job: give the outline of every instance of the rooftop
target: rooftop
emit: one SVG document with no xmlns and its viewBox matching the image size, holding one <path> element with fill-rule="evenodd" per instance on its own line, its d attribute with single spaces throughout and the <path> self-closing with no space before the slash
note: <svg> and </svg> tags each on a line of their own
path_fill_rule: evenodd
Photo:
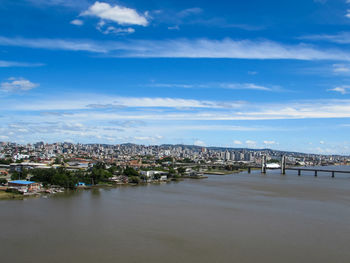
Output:
<svg viewBox="0 0 350 263">
<path fill-rule="evenodd" d="M 11 181 L 8 183 L 20 184 L 27 185 L 32 184 L 37 182 L 32 181 L 18 180 L 14 180 L 16 181 Z"/>
</svg>

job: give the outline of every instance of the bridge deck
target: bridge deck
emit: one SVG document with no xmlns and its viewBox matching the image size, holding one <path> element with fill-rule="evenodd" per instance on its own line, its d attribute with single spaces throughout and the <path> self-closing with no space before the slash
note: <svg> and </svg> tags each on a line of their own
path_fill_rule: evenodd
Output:
<svg viewBox="0 0 350 263">
<path fill-rule="evenodd" d="M 293 170 L 298 171 L 298 170 L 302 171 L 321 172 L 326 172 L 333 173 L 331 172 L 338 173 L 345 173 L 350 174 L 350 171 L 333 170 L 316 169 L 310 168 L 284 168 L 287 170 Z"/>
</svg>

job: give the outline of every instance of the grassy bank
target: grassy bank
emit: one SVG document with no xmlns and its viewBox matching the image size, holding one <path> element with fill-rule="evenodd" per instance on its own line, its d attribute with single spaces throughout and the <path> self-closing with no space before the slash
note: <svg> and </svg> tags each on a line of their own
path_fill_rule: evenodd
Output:
<svg viewBox="0 0 350 263">
<path fill-rule="evenodd" d="M 4 200 L 19 199 L 23 199 L 23 195 L 15 193 L 12 193 L 4 191 L 0 191 L 0 200 Z"/>
</svg>

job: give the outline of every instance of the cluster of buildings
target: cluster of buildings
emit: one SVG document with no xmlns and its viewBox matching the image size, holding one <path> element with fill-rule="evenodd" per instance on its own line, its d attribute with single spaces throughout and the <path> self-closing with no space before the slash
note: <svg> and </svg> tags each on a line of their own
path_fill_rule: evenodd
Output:
<svg viewBox="0 0 350 263">
<path fill-rule="evenodd" d="M 216 164 L 230 164 L 239 162 L 260 164 L 262 156 L 267 156 L 267 160 L 280 160 L 282 155 L 286 155 L 290 164 L 314 165 L 327 164 L 344 163 L 350 160 L 348 156 L 308 154 L 288 152 L 276 151 L 268 149 L 239 149 L 212 147 L 204 147 L 180 145 L 150 145 L 150 146 L 131 144 L 120 144 L 116 145 L 98 144 L 76 144 L 64 142 L 62 143 L 52 143 L 50 144 L 42 142 L 24 145 L 6 142 L 0 142 L 0 159 L 10 159 L 13 161 L 23 161 L 35 163 L 48 164 L 57 163 L 57 157 L 62 161 L 67 159 L 72 161 L 68 164 L 74 167 L 74 163 L 79 163 L 80 166 L 86 166 L 89 164 L 83 160 L 90 159 L 94 161 L 101 161 L 131 166 L 152 165 L 166 157 L 171 157 L 173 162 L 186 162 Z"/>
<path fill-rule="evenodd" d="M 241 149 L 176 145 L 156 145 L 150 146 L 131 144 L 108 145 L 104 144 L 42 143 L 28 144 L 24 145 L 6 142 L 0 142 L 0 180 L 8 182 L 3 190 L 12 190 L 27 195 L 50 191 L 50 193 L 62 190 L 53 188 L 43 189 L 40 183 L 33 182 L 20 177 L 21 180 L 11 180 L 11 176 L 16 172 L 21 176 L 23 171 L 28 171 L 32 169 L 46 169 L 62 167 L 68 170 L 77 171 L 89 171 L 98 163 L 103 163 L 107 169 L 113 165 L 118 169 L 109 180 L 116 184 L 122 184 L 133 183 L 134 178 L 127 177 L 123 172 L 128 166 L 136 169 L 140 177 L 136 179 L 149 183 L 167 181 L 170 173 L 180 174 L 186 177 L 203 178 L 205 173 L 210 172 L 222 173 L 222 170 L 232 171 L 233 167 L 255 167 L 261 165 L 261 160 L 266 158 L 269 168 L 276 168 L 284 155 L 289 165 L 303 165 L 308 166 L 319 165 L 350 164 L 350 158 L 347 156 L 308 154 L 278 151 L 267 149 Z M 85 183 L 79 183 L 76 187 L 86 187 Z"/>
</svg>

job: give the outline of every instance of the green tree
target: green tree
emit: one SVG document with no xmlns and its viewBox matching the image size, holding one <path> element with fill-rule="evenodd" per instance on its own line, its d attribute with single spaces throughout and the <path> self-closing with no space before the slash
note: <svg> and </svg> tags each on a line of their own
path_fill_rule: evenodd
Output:
<svg viewBox="0 0 350 263">
<path fill-rule="evenodd" d="M 141 180 L 139 177 L 135 176 L 132 176 L 130 177 L 129 178 L 129 182 L 134 184 L 138 184 L 142 181 Z"/>
<path fill-rule="evenodd" d="M 5 185 L 7 182 L 7 180 L 3 178 L 0 178 L 0 185 Z"/>
<path fill-rule="evenodd" d="M 20 173 L 20 177 L 22 180 L 26 180 L 29 173 L 27 169 L 22 169 L 22 171 Z"/>
<path fill-rule="evenodd" d="M 67 169 L 62 168 L 56 169 L 52 168 L 50 169 L 35 169 L 31 172 L 33 176 L 31 178 L 32 181 L 42 182 L 45 185 L 58 185 L 62 187 L 70 188 L 74 188 L 77 183 L 78 183 L 79 179 L 79 178 L 75 173 L 65 170 Z"/>
<path fill-rule="evenodd" d="M 154 174 L 154 178 L 155 180 L 159 180 L 161 177 L 161 175 L 159 174 Z"/>
<path fill-rule="evenodd" d="M 0 159 L 0 164 L 8 165 L 13 161 L 11 159 Z"/>
<path fill-rule="evenodd" d="M 176 170 L 172 167 L 170 167 L 168 173 L 169 173 L 169 177 L 174 177 L 176 174 Z"/>
<path fill-rule="evenodd" d="M 134 168 L 130 167 L 126 167 L 124 171 L 124 175 L 128 177 L 134 177 L 132 176 L 137 177 L 139 176 L 139 174 Z"/>
<path fill-rule="evenodd" d="M 118 172 L 119 170 L 117 166 L 113 165 L 107 170 L 112 174 L 114 174 Z"/>
<path fill-rule="evenodd" d="M 94 168 L 99 169 L 106 169 L 106 164 L 102 162 L 99 162 L 95 164 L 94 167 Z"/>
<path fill-rule="evenodd" d="M 55 164 L 61 164 L 62 162 L 61 158 L 57 157 L 56 156 L 54 163 Z"/>
<path fill-rule="evenodd" d="M 20 174 L 19 172 L 15 171 L 13 172 L 12 172 L 11 176 L 11 180 L 17 180 L 21 179 Z"/>
<path fill-rule="evenodd" d="M 100 168 L 95 168 L 95 166 L 92 170 L 91 175 L 92 182 L 93 184 L 97 184 L 101 182 L 105 182 L 108 181 L 109 178 L 113 176 L 114 175 L 107 170 Z"/>
<path fill-rule="evenodd" d="M 186 172 L 186 169 L 184 167 L 180 167 L 177 169 L 179 174 L 182 175 Z"/>
</svg>

